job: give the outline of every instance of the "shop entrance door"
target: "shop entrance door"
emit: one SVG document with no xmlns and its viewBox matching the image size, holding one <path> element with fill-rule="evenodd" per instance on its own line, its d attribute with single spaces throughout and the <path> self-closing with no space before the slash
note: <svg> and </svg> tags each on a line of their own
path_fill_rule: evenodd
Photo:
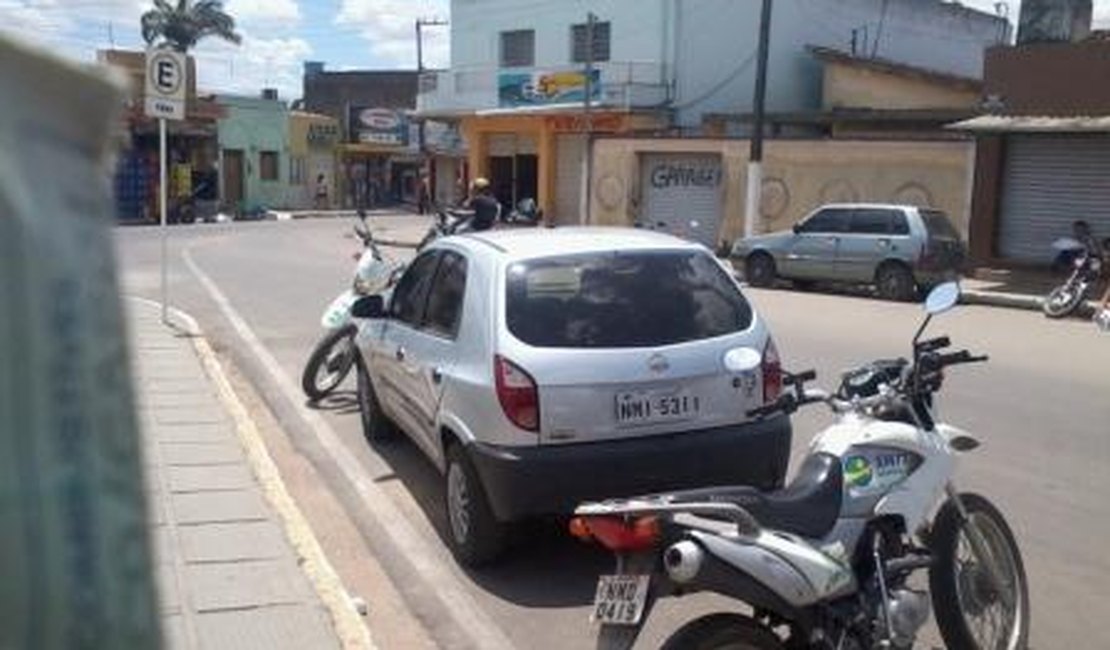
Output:
<svg viewBox="0 0 1110 650">
<path fill-rule="evenodd" d="M 502 205 L 503 214 L 508 214 L 522 199 L 529 198 L 538 201 L 538 157 L 533 154 L 518 154 L 511 156 L 494 156 L 489 158 L 489 167 L 494 195 Z"/>
<path fill-rule="evenodd" d="M 236 150 L 224 149 L 222 167 L 224 194 L 223 199 L 225 204 L 234 209 L 242 209 L 244 197 L 243 186 L 243 150 Z"/>
<path fill-rule="evenodd" d="M 490 179 L 494 195 L 501 204 L 503 212 L 513 204 L 514 192 L 514 156 L 493 156 L 489 160 Z"/>
</svg>

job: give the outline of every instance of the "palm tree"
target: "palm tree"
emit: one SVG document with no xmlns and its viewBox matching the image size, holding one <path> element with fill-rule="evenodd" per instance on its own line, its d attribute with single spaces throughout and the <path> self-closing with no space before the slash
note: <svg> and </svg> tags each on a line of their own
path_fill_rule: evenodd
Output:
<svg viewBox="0 0 1110 650">
<path fill-rule="evenodd" d="M 167 45 L 180 52 L 186 52 L 194 46 L 203 38 L 210 36 L 217 36 L 238 45 L 242 38 L 235 30 L 235 19 L 224 11 L 222 0 L 178 0 L 175 6 L 167 0 L 154 0 L 154 8 L 144 13 L 141 18 L 141 27 L 144 40 L 149 44 Z"/>
</svg>

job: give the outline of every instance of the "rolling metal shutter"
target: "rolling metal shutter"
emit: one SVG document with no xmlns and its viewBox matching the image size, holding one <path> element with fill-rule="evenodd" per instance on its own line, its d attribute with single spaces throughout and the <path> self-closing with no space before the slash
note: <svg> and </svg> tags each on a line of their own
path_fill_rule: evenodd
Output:
<svg viewBox="0 0 1110 650">
<path fill-rule="evenodd" d="M 586 149 L 586 135 L 559 135 L 556 142 L 557 154 L 556 170 L 555 223 L 562 225 L 580 224 L 583 220 L 581 201 L 583 190 L 584 157 Z"/>
<path fill-rule="evenodd" d="M 1056 135 L 1016 135 L 1008 137 L 997 250 L 1003 258 L 1032 263 L 1046 263 L 1053 258 L 1052 242 L 1061 237 L 1070 236 L 1072 222 L 1079 219 L 1087 220 L 1098 238 L 1110 237 L 1110 136 L 1084 134 L 1072 136 Z"/>
<path fill-rule="evenodd" d="M 716 248 L 722 208 L 723 170 L 720 156 L 699 154 L 644 154 L 641 159 L 641 188 L 642 208 L 639 220 L 643 225 L 702 243 L 712 248 Z"/>
</svg>

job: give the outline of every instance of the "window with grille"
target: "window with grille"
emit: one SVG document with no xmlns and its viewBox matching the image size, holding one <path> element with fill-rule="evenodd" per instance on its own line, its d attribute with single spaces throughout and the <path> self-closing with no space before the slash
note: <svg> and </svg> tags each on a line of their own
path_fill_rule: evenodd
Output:
<svg viewBox="0 0 1110 650">
<path fill-rule="evenodd" d="M 593 29 L 593 61 L 602 62 L 610 60 L 610 42 L 611 30 L 609 22 L 595 22 Z M 586 63 L 588 59 L 588 24 L 577 24 L 572 26 L 572 62 L 577 63 Z"/>
<path fill-rule="evenodd" d="M 279 180 L 279 162 L 278 153 L 273 151 L 261 151 L 259 154 L 259 171 L 261 180 L 270 181 L 275 181 Z"/>
<path fill-rule="evenodd" d="M 500 61 L 502 67 L 530 67 L 534 65 L 535 53 L 535 30 L 515 30 L 501 32 L 501 44 Z"/>
</svg>

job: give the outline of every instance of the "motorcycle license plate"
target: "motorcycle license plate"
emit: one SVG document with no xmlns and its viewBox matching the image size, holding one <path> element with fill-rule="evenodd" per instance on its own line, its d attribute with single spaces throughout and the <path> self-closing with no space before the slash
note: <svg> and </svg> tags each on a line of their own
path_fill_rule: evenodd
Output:
<svg viewBox="0 0 1110 650">
<path fill-rule="evenodd" d="M 599 577 L 594 603 L 594 608 L 590 618 L 591 622 L 604 624 L 627 625 L 636 625 L 640 623 L 646 601 L 650 579 L 650 575 L 604 575 Z"/>
</svg>

